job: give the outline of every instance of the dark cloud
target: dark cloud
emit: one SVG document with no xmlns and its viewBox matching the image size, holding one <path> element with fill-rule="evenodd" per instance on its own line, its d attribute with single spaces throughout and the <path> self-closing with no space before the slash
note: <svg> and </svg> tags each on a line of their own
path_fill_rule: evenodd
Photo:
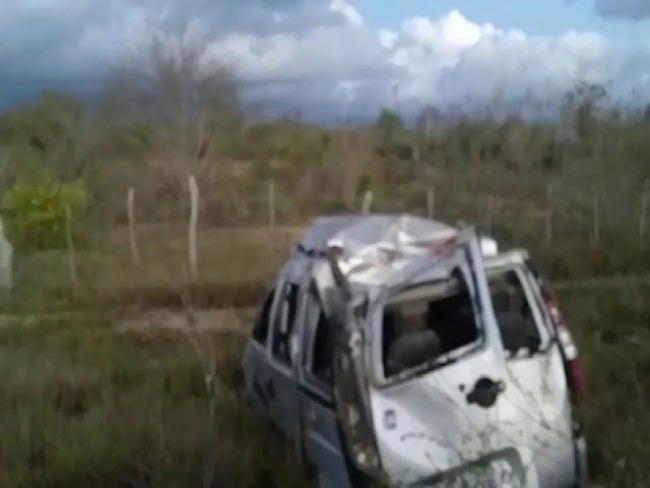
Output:
<svg viewBox="0 0 650 488">
<path fill-rule="evenodd" d="M 604 17 L 637 20 L 642 20 L 650 18 L 650 0 L 596 0 L 595 3 L 597 12 Z"/>
<path fill-rule="evenodd" d="M 394 86 L 398 85 L 402 106 L 416 108 L 426 102 L 441 106 L 464 103 L 465 99 L 490 99 L 496 92 L 512 101 L 527 96 L 554 96 L 569 88 L 579 78 L 611 80 L 618 93 L 635 89 L 650 93 L 650 52 L 644 49 L 613 50 L 612 44 L 598 34 L 572 31 L 555 37 L 528 37 L 524 32 L 503 30 L 491 25 L 479 25 L 455 10 L 436 19 L 420 17 L 405 21 L 396 32 L 380 32 L 364 23 L 350 0 L 71 0 L 0 0 L 0 106 L 28 98 L 44 87 L 87 94 L 98 90 L 104 77 L 126 54 L 135 52 L 155 35 L 161 35 L 172 45 L 189 25 L 203 34 L 206 58 L 232 62 L 246 98 L 253 102 L 272 100 L 275 107 L 301 108 L 304 113 L 350 114 L 371 113 L 389 100 Z M 643 2 L 617 1 L 618 15 L 647 12 L 650 0 Z M 601 0 L 599 9 L 611 8 L 612 3 Z"/>
<path fill-rule="evenodd" d="M 218 38 L 233 34 L 263 36 L 281 33 L 301 36 L 316 26 L 323 27 L 341 25 L 343 18 L 329 9 L 327 0 L 115 0 L 100 2 L 96 0 L 76 0 L 69 2 L 58 0 L 42 0 L 37 6 L 21 0 L 3 0 L 0 18 L 0 72 L 5 75 L 48 76 L 64 75 L 63 71 L 68 71 L 67 76 L 81 75 L 101 69 L 103 65 L 145 41 L 158 31 L 169 35 L 179 35 L 190 22 L 198 22 L 209 37 Z"/>
</svg>

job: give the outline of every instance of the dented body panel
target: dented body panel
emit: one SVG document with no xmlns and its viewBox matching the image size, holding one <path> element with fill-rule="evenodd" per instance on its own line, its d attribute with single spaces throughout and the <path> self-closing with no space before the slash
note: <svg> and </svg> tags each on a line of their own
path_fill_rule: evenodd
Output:
<svg viewBox="0 0 650 488">
<path fill-rule="evenodd" d="M 355 215 L 318 218 L 281 270 L 267 300 L 272 304 L 260 313 L 244 358 L 245 389 L 254 406 L 290 439 L 306 463 L 314 468 L 321 486 L 364 486 L 370 479 L 387 478 L 399 486 L 447 486 L 452 480 L 495 486 L 560 487 L 584 484 L 585 439 L 577 435 L 563 352 L 538 282 L 526 265 L 525 250 L 499 254 L 496 241 L 477 234 L 472 228 L 459 229 L 436 221 L 409 216 L 379 215 Z M 290 353 L 279 358 L 275 345 L 285 340 Z M 282 389 L 269 399 L 269 379 Z M 296 293 L 292 303 L 287 294 L 288 282 Z"/>
</svg>

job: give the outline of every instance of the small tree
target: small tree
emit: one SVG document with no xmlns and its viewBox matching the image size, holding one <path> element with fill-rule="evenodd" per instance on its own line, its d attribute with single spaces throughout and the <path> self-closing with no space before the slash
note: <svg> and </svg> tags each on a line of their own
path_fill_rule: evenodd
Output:
<svg viewBox="0 0 650 488">
<path fill-rule="evenodd" d="M 3 199 L 3 209 L 6 220 L 7 234 L 17 249 L 28 251 L 48 249 L 64 249 L 67 245 L 67 237 L 68 218 L 77 216 L 86 206 L 87 197 L 84 183 L 80 180 L 68 182 L 58 182 L 47 176 L 42 175 L 37 179 L 30 182 L 19 181 L 12 186 Z"/>
<path fill-rule="evenodd" d="M 388 109 L 383 109 L 380 113 L 375 123 L 375 130 L 377 138 L 377 151 L 380 156 L 387 159 L 405 160 L 409 160 L 413 158 L 413 147 L 407 140 L 407 136 L 403 120 L 398 113 Z"/>
<path fill-rule="evenodd" d="M 380 141 L 389 144 L 394 142 L 401 134 L 404 129 L 404 125 L 402 120 L 398 113 L 388 109 L 383 109 L 379 114 L 375 124 L 375 128 Z"/>
</svg>

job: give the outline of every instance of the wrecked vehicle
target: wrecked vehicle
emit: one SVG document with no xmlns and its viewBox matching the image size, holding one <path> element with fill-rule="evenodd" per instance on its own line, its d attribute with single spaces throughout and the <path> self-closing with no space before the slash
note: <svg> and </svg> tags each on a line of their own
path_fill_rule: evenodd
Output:
<svg viewBox="0 0 650 488">
<path fill-rule="evenodd" d="M 586 485 L 586 443 L 574 411 L 584 386 L 576 348 L 554 298 L 525 250 L 500 252 L 496 242 L 469 227 L 457 228 L 437 221 L 406 215 L 348 215 L 316 218 L 282 268 L 261 307 L 247 344 L 243 365 L 246 397 L 292 444 L 321 487 L 347 487 L 381 484 L 404 486 L 477 486 L 566 487 Z"/>
</svg>

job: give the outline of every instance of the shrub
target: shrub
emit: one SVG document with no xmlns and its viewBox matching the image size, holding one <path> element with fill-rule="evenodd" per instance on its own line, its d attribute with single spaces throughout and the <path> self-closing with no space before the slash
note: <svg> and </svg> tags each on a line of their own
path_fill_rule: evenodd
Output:
<svg viewBox="0 0 650 488">
<path fill-rule="evenodd" d="M 73 220 L 85 208 L 87 196 L 83 181 L 57 182 L 48 177 L 43 177 L 34 182 L 17 182 L 6 194 L 2 202 L 6 220 L 7 235 L 17 249 L 26 250 L 60 249 L 66 247 L 66 229 L 68 217 L 67 213 L 68 209 Z"/>
</svg>

